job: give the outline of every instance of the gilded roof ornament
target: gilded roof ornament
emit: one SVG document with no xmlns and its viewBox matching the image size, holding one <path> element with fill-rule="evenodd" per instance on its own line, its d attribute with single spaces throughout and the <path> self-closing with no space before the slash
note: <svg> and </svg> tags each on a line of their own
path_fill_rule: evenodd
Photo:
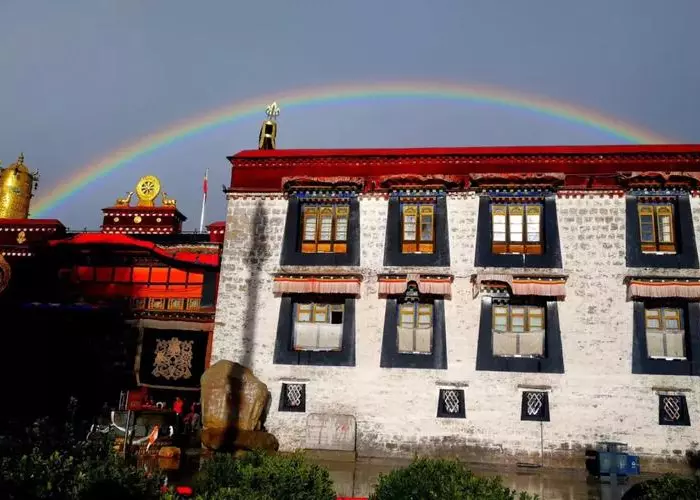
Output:
<svg viewBox="0 0 700 500">
<path fill-rule="evenodd" d="M 276 101 L 266 107 L 266 116 L 267 114 L 269 120 L 274 121 L 275 121 L 277 116 L 279 116 L 280 112 L 280 108 Z"/>
</svg>

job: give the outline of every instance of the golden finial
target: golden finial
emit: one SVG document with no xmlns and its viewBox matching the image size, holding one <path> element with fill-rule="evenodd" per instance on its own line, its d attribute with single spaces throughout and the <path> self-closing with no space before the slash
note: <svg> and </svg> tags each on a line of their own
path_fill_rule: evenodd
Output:
<svg viewBox="0 0 700 500">
<path fill-rule="evenodd" d="M 276 102 L 274 102 L 266 107 L 266 114 L 268 118 L 262 125 L 259 136 L 259 149 L 266 150 L 271 149 L 275 149 L 276 147 L 277 124 L 276 119 L 280 112 L 280 108 Z"/>
<path fill-rule="evenodd" d="M 24 155 L 22 151 L 18 157 L 16 164 L 18 166 L 23 166 L 24 164 Z"/>
</svg>

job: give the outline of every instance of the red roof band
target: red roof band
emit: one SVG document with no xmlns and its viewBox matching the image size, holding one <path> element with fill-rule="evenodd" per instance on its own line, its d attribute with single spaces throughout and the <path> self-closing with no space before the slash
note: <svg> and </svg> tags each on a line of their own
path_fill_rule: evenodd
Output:
<svg viewBox="0 0 700 500">
<path fill-rule="evenodd" d="M 126 235 L 118 234 L 102 234 L 82 233 L 67 239 L 57 240 L 53 240 L 49 242 L 50 246 L 54 247 L 66 245 L 104 245 L 137 248 L 147 250 L 163 258 L 176 261 L 184 264 L 215 268 L 218 268 L 220 264 L 219 252 L 203 254 L 193 252 L 181 251 L 169 251 L 166 247 L 162 247 L 152 242 L 137 239 Z"/>
<path fill-rule="evenodd" d="M 228 158 L 232 165 L 231 191 L 246 192 L 282 192 L 283 180 L 298 177 L 321 178 L 330 176 L 361 179 L 365 191 L 381 189 L 382 179 L 396 175 L 444 176 L 460 179 L 463 186 L 470 186 L 473 174 L 487 174 L 497 172 L 503 175 L 517 175 L 541 173 L 565 174 L 562 187 L 591 189 L 620 188 L 618 177 L 633 172 L 700 172 L 700 145 L 691 145 L 555 146 L 382 149 L 277 150 L 250 150 L 240 152 Z"/>
</svg>

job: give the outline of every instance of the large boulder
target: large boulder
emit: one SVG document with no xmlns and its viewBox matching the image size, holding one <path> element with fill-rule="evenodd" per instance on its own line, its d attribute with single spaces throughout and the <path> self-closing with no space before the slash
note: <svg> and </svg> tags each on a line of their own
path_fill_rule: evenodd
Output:
<svg viewBox="0 0 700 500">
<path fill-rule="evenodd" d="M 239 364 L 226 360 L 220 360 L 206 370 L 201 379 L 202 425 L 202 442 L 206 447 L 216 450 L 234 442 L 237 431 L 253 431 L 261 428 L 261 419 L 270 397 L 269 391 L 266 385 L 262 382 L 247 368 Z"/>
</svg>

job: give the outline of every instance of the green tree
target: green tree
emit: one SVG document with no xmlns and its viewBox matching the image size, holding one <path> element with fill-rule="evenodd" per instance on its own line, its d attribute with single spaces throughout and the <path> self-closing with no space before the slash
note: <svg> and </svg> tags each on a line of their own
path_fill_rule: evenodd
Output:
<svg viewBox="0 0 700 500">
<path fill-rule="evenodd" d="M 370 496 L 370 500 L 522 500 L 533 500 L 537 499 L 524 492 L 519 494 L 503 485 L 499 477 L 487 478 L 475 476 L 464 464 L 454 460 L 440 459 L 418 458 L 406 468 L 395 470 L 385 475 L 380 475 L 378 483 L 374 493 Z"/>
</svg>

